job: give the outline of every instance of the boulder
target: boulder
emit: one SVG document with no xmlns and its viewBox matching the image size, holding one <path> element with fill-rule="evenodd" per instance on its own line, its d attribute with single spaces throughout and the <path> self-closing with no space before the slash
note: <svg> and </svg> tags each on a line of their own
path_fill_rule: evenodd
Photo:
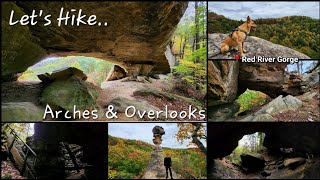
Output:
<svg viewBox="0 0 320 180">
<path fill-rule="evenodd" d="M 305 158 L 299 157 L 295 158 L 286 159 L 283 163 L 285 167 L 287 167 L 292 170 L 296 169 L 297 167 L 305 163 L 306 162 Z"/>
<path fill-rule="evenodd" d="M 240 93 L 244 92 L 248 87 L 248 89 L 260 91 L 274 98 L 281 94 L 284 82 L 284 72 L 287 65 L 286 63 L 240 63 L 239 70 L 239 79 L 238 84 L 239 82 L 238 89 L 239 93 Z"/>
<path fill-rule="evenodd" d="M 244 44 L 245 48 L 248 52 L 244 54 L 246 57 L 251 58 L 254 56 L 276 57 L 296 57 L 300 59 L 311 59 L 308 56 L 295 50 L 289 48 L 281 45 L 275 44 L 266 40 L 256 37 L 252 36 L 248 36 Z M 213 34 L 209 34 L 208 37 L 209 41 L 208 42 L 208 51 L 209 53 L 208 58 L 211 59 L 234 59 L 235 55 L 239 53 L 238 52 L 233 50 L 230 56 L 223 54 L 220 53 L 220 49 L 219 47 L 221 43 L 226 37 L 228 34 L 215 33 Z"/>
<path fill-rule="evenodd" d="M 127 74 L 125 70 L 121 67 L 117 65 L 114 65 L 110 72 L 108 74 L 106 80 L 108 81 L 121 79 L 127 76 L 125 75 Z"/>
<path fill-rule="evenodd" d="M 4 122 L 30 122 L 30 121 L 34 122 L 38 121 L 42 121 L 43 119 L 44 108 L 37 105 L 32 102 L 9 102 L 7 103 L 1 103 L 1 121 Z"/>
<path fill-rule="evenodd" d="M 9 77 L 16 73 L 25 71 L 30 66 L 49 55 L 65 56 L 78 55 L 94 57 L 110 61 L 118 64 L 126 68 L 131 67 L 136 64 L 149 65 L 154 65 L 153 72 L 157 73 L 170 72 L 170 67 L 168 61 L 165 56 L 166 47 L 188 5 L 188 2 L 130 2 L 125 3 L 107 2 L 9 2 L 2 3 L 2 44 L 6 45 L 2 51 L 2 77 Z M 78 10 L 74 14 L 78 14 L 79 9 L 82 9 L 82 13 L 87 15 L 83 20 L 87 20 L 90 15 L 96 15 L 98 21 L 102 22 L 101 26 L 96 25 L 92 26 L 84 25 L 77 26 L 68 24 L 59 26 L 56 19 L 59 17 L 61 7 L 64 7 L 64 14 L 72 9 Z M 26 14 L 31 15 L 32 10 L 38 11 L 43 10 L 43 17 L 50 13 L 52 22 L 50 26 L 44 26 L 45 21 L 39 21 L 35 26 L 11 26 L 8 24 L 12 8 L 15 10 L 15 20 Z M 104 22 L 108 22 L 107 26 L 104 26 Z"/>
<path fill-rule="evenodd" d="M 63 80 L 69 78 L 73 76 L 78 79 L 81 80 L 85 81 L 87 78 L 87 77 L 82 70 L 80 70 L 74 67 L 64 67 L 59 69 L 58 69 L 52 72 L 51 74 L 47 73 L 37 75 L 39 79 L 43 82 L 52 82 L 55 80 Z"/>
<path fill-rule="evenodd" d="M 317 87 L 319 83 L 319 73 L 315 71 L 309 73 L 301 75 L 298 76 L 298 75 L 291 74 L 287 75 L 285 79 L 285 83 L 283 86 L 283 92 L 284 92 L 291 95 L 295 95 L 295 96 L 303 94 L 309 91 L 311 90 L 309 89 L 317 88 Z"/>
<path fill-rule="evenodd" d="M 271 175 L 266 178 L 271 179 L 319 179 L 320 177 L 320 159 L 318 158 L 314 158 L 315 162 L 316 163 L 305 163 L 298 166 L 294 169 L 286 168 L 285 169 L 283 163 L 282 165 L 283 167 L 284 168 L 273 171 Z"/>
<path fill-rule="evenodd" d="M 233 102 L 236 98 L 238 87 L 238 79 L 239 67 L 239 63 L 234 61 L 208 61 L 208 102 L 209 106 L 216 105 Z"/>
<path fill-rule="evenodd" d="M 153 134 L 156 135 L 154 134 L 164 135 L 165 133 L 164 129 L 162 128 L 164 127 L 159 126 L 155 126 L 152 130 Z"/>
<path fill-rule="evenodd" d="M 260 114 L 258 115 L 253 117 L 251 121 L 254 122 L 273 122 L 276 120 L 269 114 Z"/>
<path fill-rule="evenodd" d="M 235 102 L 236 103 L 231 103 L 214 106 L 212 106 L 208 107 L 208 121 L 223 121 L 227 120 L 231 118 L 234 118 L 236 113 L 239 111 L 240 107 L 240 105 Z"/>
<path fill-rule="evenodd" d="M 269 96 L 259 91 L 255 91 L 253 90 L 247 89 L 244 93 L 239 96 L 236 101 L 240 106 L 240 108 L 238 112 L 237 111 L 237 115 L 244 112 L 256 107 L 263 105 L 270 99 Z"/>
<path fill-rule="evenodd" d="M 255 121 L 259 120 L 264 121 L 269 121 L 273 119 L 270 116 L 280 113 L 286 112 L 290 110 L 295 110 L 301 107 L 302 107 L 303 103 L 302 101 L 290 95 L 287 96 L 283 98 L 283 97 L 281 94 L 280 96 L 270 102 L 264 106 L 259 110 L 253 114 L 242 119 L 239 121 L 251 121 L 255 120 Z M 258 115 L 262 115 L 258 117 L 257 118 Z M 266 118 L 265 120 L 262 118 Z"/>
<path fill-rule="evenodd" d="M 70 77 L 65 79 L 58 79 L 53 82 L 46 87 L 43 91 L 40 98 L 40 102 L 44 105 L 48 104 L 53 107 L 62 108 L 71 112 L 75 111 L 74 110 L 74 106 L 75 104 L 78 110 L 83 110 L 98 109 L 96 102 L 96 100 L 100 92 L 100 89 L 92 84 L 78 79 L 74 77 Z"/>
<path fill-rule="evenodd" d="M 263 157 L 260 155 L 244 154 L 245 155 L 240 155 L 241 161 L 241 167 L 247 172 L 255 172 L 263 169 L 265 165 L 265 161 Z"/>
</svg>

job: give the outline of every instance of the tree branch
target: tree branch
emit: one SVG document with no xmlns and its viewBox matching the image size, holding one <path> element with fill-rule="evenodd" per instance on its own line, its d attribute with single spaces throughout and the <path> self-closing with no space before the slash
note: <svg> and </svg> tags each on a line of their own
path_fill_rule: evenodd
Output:
<svg viewBox="0 0 320 180">
<path fill-rule="evenodd" d="M 207 155 L 207 150 L 200 140 L 198 138 L 198 132 L 201 127 L 201 123 L 193 123 L 193 126 L 195 126 L 195 128 L 192 134 L 192 142 L 196 144 L 203 153 L 205 155 Z"/>
</svg>

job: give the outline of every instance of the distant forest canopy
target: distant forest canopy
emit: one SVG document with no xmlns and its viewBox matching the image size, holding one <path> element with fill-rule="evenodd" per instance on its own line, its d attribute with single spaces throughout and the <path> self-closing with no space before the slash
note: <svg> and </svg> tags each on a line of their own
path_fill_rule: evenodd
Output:
<svg viewBox="0 0 320 180">
<path fill-rule="evenodd" d="M 320 26 L 320 20 L 304 16 L 288 16 L 280 18 L 263 18 L 255 19 L 254 21 L 257 25 L 257 29 L 255 32 L 251 32 L 250 35 L 258 37 L 269 41 L 273 43 L 282 45 L 296 50 L 307 55 L 312 59 L 320 59 L 320 36 L 319 32 Z M 230 33 L 233 29 L 244 23 L 244 20 L 239 21 L 230 19 L 222 15 L 219 15 L 213 12 L 208 12 L 208 33 L 222 33 L 226 34 Z"/>
</svg>

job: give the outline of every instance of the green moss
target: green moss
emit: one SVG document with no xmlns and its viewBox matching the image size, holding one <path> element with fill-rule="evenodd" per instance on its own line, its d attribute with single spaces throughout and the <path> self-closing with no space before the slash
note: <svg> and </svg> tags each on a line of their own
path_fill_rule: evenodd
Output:
<svg viewBox="0 0 320 180">
<path fill-rule="evenodd" d="M 11 75 L 20 72 L 22 72 L 46 55 L 46 51 L 36 42 L 30 31 L 28 26 L 24 26 L 18 25 L 10 26 L 9 21 L 11 10 L 15 10 L 15 20 L 19 18 L 25 14 L 15 3 L 11 2 L 4 2 L 1 9 L 2 13 L 1 28 L 1 35 L 2 39 L 1 43 L 2 47 L 2 56 L 1 54 L 2 62 L 1 60 L 2 68 L 2 76 Z"/>
<path fill-rule="evenodd" d="M 265 94 L 259 91 L 255 91 L 253 90 L 247 89 L 244 93 L 239 96 L 236 101 L 240 106 L 240 108 L 236 115 L 245 111 L 249 110 L 254 107 L 264 105 L 267 101 L 269 97 Z"/>
<path fill-rule="evenodd" d="M 12 175 L 10 174 L 3 174 L 5 175 L 1 176 L 1 179 L 12 179 Z"/>
<path fill-rule="evenodd" d="M 33 121 L 31 122 L 38 121 L 42 121 L 43 115 L 44 110 L 39 107 L 35 106 L 33 103 L 27 102 L 14 102 L 10 103 L 2 103 L 1 110 L 1 120 L 4 122 L 28 122 Z"/>
<path fill-rule="evenodd" d="M 41 95 L 40 101 L 45 105 L 47 104 L 56 106 L 61 107 L 66 110 L 73 112 L 74 104 L 77 108 L 77 110 L 97 109 L 96 100 L 99 94 L 98 89 L 91 84 L 86 82 L 81 81 L 75 78 L 71 77 L 71 78 L 64 80 L 57 80 L 52 83 L 47 87 L 44 90 Z"/>
</svg>

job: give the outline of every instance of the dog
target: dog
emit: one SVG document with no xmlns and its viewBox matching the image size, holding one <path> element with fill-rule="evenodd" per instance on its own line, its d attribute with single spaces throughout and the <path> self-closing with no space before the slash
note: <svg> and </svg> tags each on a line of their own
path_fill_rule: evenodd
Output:
<svg viewBox="0 0 320 180">
<path fill-rule="evenodd" d="M 257 26 L 250 18 L 249 16 L 248 16 L 246 21 L 231 32 L 226 38 L 220 45 L 220 49 L 221 53 L 227 53 L 227 55 L 231 55 L 229 51 L 233 48 L 237 46 L 240 52 L 242 58 L 247 51 L 244 48 L 244 42 L 247 36 L 250 32 L 251 30 L 254 31 L 256 30 Z"/>
</svg>

